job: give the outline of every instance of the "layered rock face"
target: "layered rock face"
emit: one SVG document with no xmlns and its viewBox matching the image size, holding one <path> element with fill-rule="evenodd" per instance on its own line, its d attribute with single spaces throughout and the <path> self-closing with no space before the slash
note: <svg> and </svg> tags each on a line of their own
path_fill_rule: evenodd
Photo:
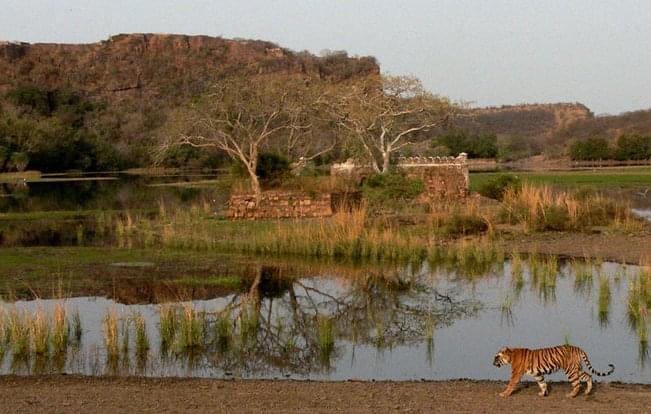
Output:
<svg viewBox="0 0 651 414">
<path fill-rule="evenodd" d="M 66 89 L 83 92 L 90 96 L 98 96 L 109 102 L 139 99 L 153 100 L 164 99 L 183 99 L 201 92 L 218 78 L 226 76 L 262 74 L 296 74 L 336 81 L 355 76 L 379 73 L 379 67 L 373 57 L 352 58 L 342 54 L 324 57 L 316 57 L 306 52 L 296 53 L 266 41 L 232 40 L 214 37 L 159 34 L 123 34 L 111 37 L 105 41 L 89 44 L 54 44 L 0 43 L 0 93 L 8 90 L 18 84 L 29 83 L 48 89 Z"/>
</svg>

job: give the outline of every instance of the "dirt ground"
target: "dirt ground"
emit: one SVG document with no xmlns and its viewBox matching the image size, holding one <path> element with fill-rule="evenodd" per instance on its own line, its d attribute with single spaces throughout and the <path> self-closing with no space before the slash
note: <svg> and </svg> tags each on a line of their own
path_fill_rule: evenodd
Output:
<svg viewBox="0 0 651 414">
<path fill-rule="evenodd" d="M 528 235 L 517 235 L 510 238 L 501 238 L 498 243 L 504 247 L 507 252 L 511 251 L 525 253 L 553 254 L 561 256 L 598 258 L 609 261 L 622 262 L 630 264 L 640 264 L 651 265 L 651 235 L 647 234 L 637 235 L 615 234 L 588 234 L 566 233 L 535 233 Z"/>
<path fill-rule="evenodd" d="M 519 391 L 506 400 L 497 395 L 504 387 L 504 383 L 488 381 L 392 382 L 325 382 L 240 380 L 236 381 L 191 379 L 104 378 L 67 376 L 20 377 L 0 377 L 0 411 L 10 413 L 76 413 L 85 412 L 102 413 L 163 412 L 216 413 L 372 413 L 398 412 L 403 413 L 481 413 L 504 412 L 647 413 L 651 411 L 651 385 L 597 384 L 591 395 L 569 399 L 564 396 L 569 389 L 568 383 L 551 384 L 549 397 L 538 397 L 536 384 L 524 384 Z"/>
</svg>

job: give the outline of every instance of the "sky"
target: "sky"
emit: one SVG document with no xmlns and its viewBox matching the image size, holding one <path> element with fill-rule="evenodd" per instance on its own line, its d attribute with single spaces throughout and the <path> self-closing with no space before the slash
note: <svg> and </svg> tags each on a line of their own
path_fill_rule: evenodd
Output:
<svg viewBox="0 0 651 414">
<path fill-rule="evenodd" d="M 371 55 L 377 58 L 383 71 L 395 75 L 417 76 L 430 91 L 475 106 L 528 103 L 581 102 L 598 114 L 651 108 L 651 1 L 645 0 L 370 0 L 113 0 L 0 0 L 0 40 L 33 42 L 86 43 L 102 40 L 119 33 L 178 33 L 267 40 L 297 51 L 306 50 L 317 54 L 325 50 L 345 50 L 352 55 Z"/>
</svg>

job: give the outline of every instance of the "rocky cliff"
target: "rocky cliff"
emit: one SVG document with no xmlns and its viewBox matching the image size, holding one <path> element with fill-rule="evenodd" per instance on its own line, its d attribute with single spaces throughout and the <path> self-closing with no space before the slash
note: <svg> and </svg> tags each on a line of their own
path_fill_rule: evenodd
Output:
<svg viewBox="0 0 651 414">
<path fill-rule="evenodd" d="M 579 103 L 557 103 L 555 104 L 526 104 L 495 107 L 476 108 L 468 110 L 464 115 L 457 120 L 454 127 L 466 130 L 479 134 L 514 135 L 542 139 L 549 139 L 558 132 L 577 122 L 591 119 L 595 116 L 587 107 Z"/>
<path fill-rule="evenodd" d="M 373 57 L 352 58 L 342 54 L 323 57 L 316 57 L 306 52 L 296 53 L 266 41 L 232 40 L 214 37 L 158 34 L 120 34 L 101 42 L 90 44 L 48 44 L 0 43 L 0 92 L 6 91 L 19 83 L 28 83 L 49 89 L 69 89 L 104 98 L 108 101 L 142 99 L 177 99 L 197 94 L 216 79 L 223 76 L 261 74 L 301 74 L 333 80 L 379 72 L 379 67 Z"/>
<path fill-rule="evenodd" d="M 174 110 L 205 91 L 220 78 L 238 76 L 295 76 L 332 82 L 378 74 L 380 68 L 373 57 L 350 57 L 344 52 L 318 57 L 305 52 L 295 52 L 264 41 L 223 39 L 217 37 L 157 34 L 121 34 L 97 43 L 87 44 L 35 44 L 0 42 L 0 153 L 27 153 L 30 167 L 45 171 L 57 171 L 69 169 L 109 169 L 148 165 L 157 136 L 165 133 L 163 126 Z M 219 154 L 185 150 L 175 154 L 171 165 L 187 166 L 194 161 L 197 166 L 211 166 Z"/>
</svg>

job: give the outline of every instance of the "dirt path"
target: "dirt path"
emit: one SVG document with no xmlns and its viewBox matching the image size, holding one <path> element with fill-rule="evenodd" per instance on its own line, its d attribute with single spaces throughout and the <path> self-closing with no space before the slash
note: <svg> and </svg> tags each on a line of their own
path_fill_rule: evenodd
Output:
<svg viewBox="0 0 651 414">
<path fill-rule="evenodd" d="M 530 253 L 551 254 L 563 256 L 599 258 L 605 260 L 620 262 L 625 262 L 630 264 L 651 263 L 651 235 L 600 234 L 552 233 L 536 233 L 527 235 L 516 235 L 512 239 L 504 238 L 497 242 L 504 247 L 506 251 L 513 251 L 523 253 Z"/>
<path fill-rule="evenodd" d="M 465 413 L 483 413 L 502 412 L 647 413 L 651 410 L 651 385 L 600 384 L 596 386 L 592 395 L 568 399 L 564 395 L 570 389 L 567 383 L 552 384 L 550 397 L 537 397 L 537 387 L 533 384 L 526 386 L 505 401 L 496 395 L 504 387 L 504 383 L 483 381 L 401 382 L 318 382 L 245 380 L 236 381 L 185 379 L 100 378 L 69 376 L 35 377 L 10 377 L 0 377 L 0 411 L 11 413 L 33 412 L 42 413 L 73 413 L 86 412 L 101 413 L 162 412 L 261 413 L 381 413 L 389 412 L 412 413 L 452 412 Z"/>
</svg>

